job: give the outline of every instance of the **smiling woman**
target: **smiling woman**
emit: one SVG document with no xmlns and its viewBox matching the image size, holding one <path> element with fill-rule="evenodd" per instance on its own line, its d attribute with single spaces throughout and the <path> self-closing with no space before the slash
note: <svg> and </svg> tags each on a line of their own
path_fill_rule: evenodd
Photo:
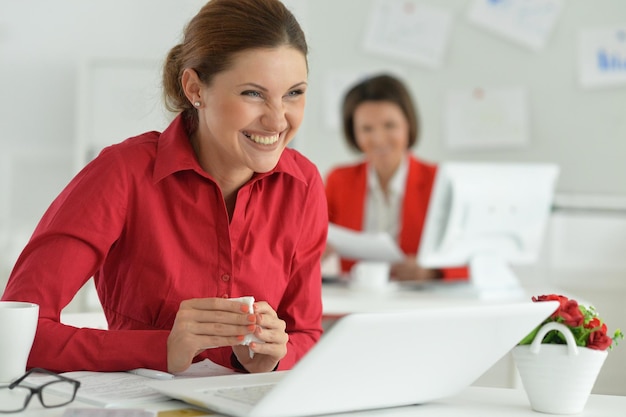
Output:
<svg viewBox="0 0 626 417">
<path fill-rule="evenodd" d="M 47 210 L 16 264 L 2 299 L 28 301 L 41 305 L 38 327 L 28 366 L 60 371 L 83 370 L 115 371 L 146 367 L 175 373 L 186 370 L 193 361 L 205 359 L 243 371 L 260 372 L 291 368 L 320 337 L 322 314 L 320 260 L 326 237 L 327 215 L 322 180 L 315 166 L 298 152 L 287 147 L 303 120 L 307 82 L 307 45 L 300 25 L 279 0 L 210 0 L 186 26 L 182 43 L 172 48 L 165 62 L 163 77 L 165 103 L 178 115 L 162 133 L 148 132 L 106 148 L 74 178 Z M 108 322 L 108 330 L 80 329 L 60 323 L 60 312 L 92 275 Z M 246 303 L 227 299 L 254 296 L 253 312 Z M 244 347 L 252 334 L 257 340 Z"/>
<path fill-rule="evenodd" d="M 216 177 L 226 198 L 227 206 L 230 210 L 238 188 L 250 178 L 254 172 L 268 172 L 274 168 L 287 144 L 291 141 L 300 125 L 304 114 L 306 79 L 307 75 L 305 58 L 302 52 L 288 45 L 270 49 L 255 49 L 237 54 L 233 59 L 230 70 L 216 75 L 210 85 L 205 85 L 194 69 L 186 68 L 182 75 L 182 85 L 187 98 L 197 108 L 198 126 L 191 139 L 202 167 L 209 173 Z"/>
</svg>

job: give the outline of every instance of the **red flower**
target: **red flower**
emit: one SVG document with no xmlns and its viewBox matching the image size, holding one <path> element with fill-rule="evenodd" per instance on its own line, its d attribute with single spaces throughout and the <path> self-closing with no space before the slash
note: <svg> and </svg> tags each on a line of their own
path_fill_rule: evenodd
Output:
<svg viewBox="0 0 626 417">
<path fill-rule="evenodd" d="M 551 301 L 559 301 L 560 305 L 558 309 L 551 315 L 551 318 L 556 320 L 560 317 L 565 325 L 572 327 L 575 327 L 583 325 L 584 319 L 583 315 L 578 306 L 577 301 L 568 299 L 567 297 L 561 295 L 552 294 L 548 295 L 541 295 L 536 297 L 532 297 L 532 302 Z"/>
<path fill-rule="evenodd" d="M 607 325 L 598 317 L 598 313 L 592 305 L 588 307 L 581 305 L 575 300 L 570 299 L 564 296 L 555 294 L 532 296 L 532 302 L 553 301 L 559 301 L 559 306 L 553 314 L 523 339 L 519 344 L 530 344 L 534 339 L 540 327 L 544 324 L 551 321 L 561 323 L 569 328 L 577 344 L 581 346 L 599 350 L 605 350 L 617 345 L 618 339 L 623 339 L 624 335 L 621 330 L 617 329 L 614 333 L 613 337 L 607 336 Z M 541 343 L 558 344 L 565 344 L 565 339 L 553 331 L 546 335 Z"/>
<path fill-rule="evenodd" d="M 567 302 L 568 298 L 561 295 L 551 294 L 549 295 L 532 296 L 532 300 L 533 302 L 544 301 L 559 301 L 562 305 L 566 302 Z"/>
<path fill-rule="evenodd" d="M 590 329 L 596 329 L 601 331 L 605 333 L 607 333 L 607 328 L 606 324 L 602 322 L 599 318 L 595 317 L 594 316 L 586 325 L 585 323 L 585 328 Z"/>
<path fill-rule="evenodd" d="M 533 296 L 532 299 L 533 302 L 550 301 L 559 301 L 560 306 L 551 316 L 551 318 L 556 319 L 559 315 L 560 310 L 564 307 L 568 300 L 568 298 L 561 295 L 549 294 L 550 295 L 545 295 Z"/>
<path fill-rule="evenodd" d="M 586 325 L 585 323 L 585 328 L 592 329 L 600 326 L 601 324 L 600 320 L 596 317 L 593 317 Z"/>
<path fill-rule="evenodd" d="M 558 315 L 563 319 L 564 324 L 570 327 L 575 327 L 582 326 L 584 322 L 584 318 L 576 300 L 568 300 L 565 305 L 561 305 L 560 309 L 557 311 Z"/>
<path fill-rule="evenodd" d="M 609 337 L 605 332 L 601 330 L 597 330 L 590 333 L 588 338 L 586 347 L 588 348 L 600 350 L 605 350 L 611 346 L 612 342 L 612 338 Z"/>
</svg>

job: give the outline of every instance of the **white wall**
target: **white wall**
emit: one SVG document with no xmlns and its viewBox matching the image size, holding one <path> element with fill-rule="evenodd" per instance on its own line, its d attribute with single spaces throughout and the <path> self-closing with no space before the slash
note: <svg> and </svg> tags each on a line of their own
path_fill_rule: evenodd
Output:
<svg viewBox="0 0 626 417">
<path fill-rule="evenodd" d="M 152 0 L 18 0 L 0 0 L 0 143 L 0 289 L 4 289 L 4 282 L 15 260 L 44 210 L 75 173 L 74 159 L 77 104 L 77 76 L 80 65 L 86 57 L 155 58 L 162 59 L 171 47 L 178 42 L 183 26 L 205 2 L 201 0 L 156 1 Z M 139 132 L 128 132 L 129 137 Z"/>
<path fill-rule="evenodd" d="M 309 5 L 309 26 L 311 85 L 306 125 L 299 145 L 318 165 L 323 173 L 338 161 L 354 158 L 343 142 L 340 130 L 326 128 L 324 91 L 330 75 L 336 71 L 355 72 L 391 68 L 402 74 L 410 86 L 422 116 L 423 134 L 415 152 L 435 162 L 448 159 L 471 160 L 485 160 L 556 161 L 562 167 L 557 191 L 571 193 L 626 195 L 626 165 L 623 161 L 626 154 L 626 86 L 587 90 L 580 89 L 578 81 L 578 38 L 580 29 L 610 26 L 626 27 L 626 2 L 619 0 L 565 0 L 561 14 L 544 48 L 536 52 L 494 35 L 468 22 L 467 15 L 471 0 L 420 0 L 419 3 L 435 6 L 452 14 L 454 23 L 442 67 L 434 70 L 397 59 L 365 52 L 362 46 L 372 0 L 316 0 Z M 443 143 L 442 115 L 445 93 L 450 89 L 482 87 L 487 88 L 501 88 L 519 85 L 527 89 L 530 115 L 530 142 L 528 146 L 512 150 L 451 151 Z"/>
</svg>

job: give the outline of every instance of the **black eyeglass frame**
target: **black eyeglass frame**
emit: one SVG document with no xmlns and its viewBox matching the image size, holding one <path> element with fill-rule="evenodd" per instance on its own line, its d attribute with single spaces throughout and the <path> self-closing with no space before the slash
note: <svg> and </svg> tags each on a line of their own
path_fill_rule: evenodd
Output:
<svg viewBox="0 0 626 417">
<path fill-rule="evenodd" d="M 23 408 L 9 411 L 4 411 L 0 410 L 0 414 L 7 414 L 20 412 L 25 410 L 28 406 L 31 400 L 35 395 L 38 397 L 39 401 L 44 408 L 55 408 L 64 406 L 74 401 L 77 392 L 81 384 L 80 381 L 69 378 L 47 370 L 42 368 L 32 368 L 19 378 L 8 385 L 4 385 L 4 387 L 12 390 L 17 387 L 27 389 L 31 392 L 25 400 Z M 48 406 L 44 401 L 42 395 L 42 391 L 48 386 L 59 382 L 60 381 L 71 383 L 74 388 L 71 398 L 65 402 Z M 47 382 L 37 387 L 31 387 L 22 385 L 18 385 L 31 374 L 36 372 L 51 375 L 59 379 Z"/>
</svg>

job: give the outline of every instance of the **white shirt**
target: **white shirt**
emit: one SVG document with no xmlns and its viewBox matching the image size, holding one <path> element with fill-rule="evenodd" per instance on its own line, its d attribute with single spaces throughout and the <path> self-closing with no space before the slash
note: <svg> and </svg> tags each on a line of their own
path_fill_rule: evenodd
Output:
<svg viewBox="0 0 626 417">
<path fill-rule="evenodd" d="M 394 240 L 397 240 L 400 229 L 400 223 L 403 197 L 408 173 L 408 156 L 402 162 L 390 180 L 388 197 L 386 198 L 375 171 L 373 167 L 368 166 L 367 183 L 367 190 L 365 202 L 365 208 L 363 230 L 365 232 L 388 232 Z"/>
</svg>

